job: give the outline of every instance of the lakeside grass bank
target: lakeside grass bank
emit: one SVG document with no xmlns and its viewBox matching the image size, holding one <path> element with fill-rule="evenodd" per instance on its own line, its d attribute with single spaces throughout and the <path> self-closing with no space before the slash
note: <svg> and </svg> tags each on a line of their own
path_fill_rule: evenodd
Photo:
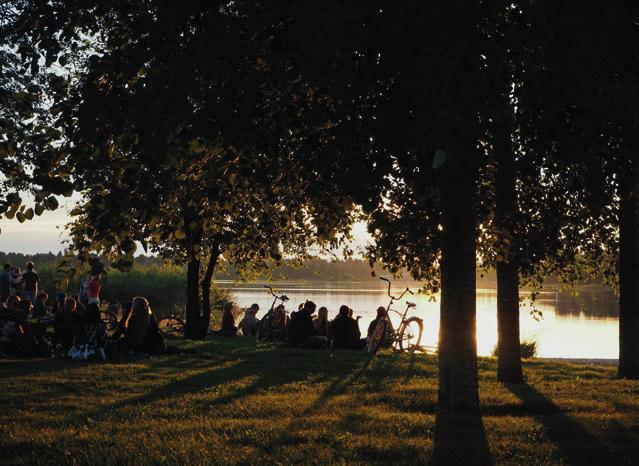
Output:
<svg viewBox="0 0 639 466">
<path fill-rule="evenodd" d="M 583 366 L 536 360 L 525 363 L 527 384 L 501 385 L 495 378 L 495 359 L 480 358 L 480 393 L 483 409 L 482 422 L 471 418 L 436 416 L 437 360 L 432 356 L 383 352 L 372 358 L 363 352 L 303 350 L 260 345 L 239 338 L 177 344 L 198 349 L 196 354 L 107 362 L 75 362 L 43 359 L 0 361 L 0 386 L 3 402 L 0 411 L 0 464 L 196 464 L 207 463 L 230 464 L 391 464 L 487 464 L 633 464 L 639 456 L 639 382 L 616 379 L 613 367 Z"/>
</svg>

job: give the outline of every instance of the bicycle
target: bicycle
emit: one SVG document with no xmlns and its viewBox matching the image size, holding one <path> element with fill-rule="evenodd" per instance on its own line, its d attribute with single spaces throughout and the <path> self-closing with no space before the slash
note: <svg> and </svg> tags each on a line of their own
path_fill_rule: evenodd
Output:
<svg viewBox="0 0 639 466">
<path fill-rule="evenodd" d="M 423 332 L 423 321 L 421 318 L 414 316 L 407 318 L 406 317 L 410 309 L 416 308 L 416 304 L 406 301 L 407 305 L 403 314 L 391 308 L 395 301 L 399 301 L 408 293 L 413 294 L 413 292 L 407 287 L 399 297 L 396 297 L 391 294 L 391 280 L 380 276 L 380 279 L 388 283 L 388 289 L 387 293 L 390 299 L 383 318 L 379 320 L 367 346 L 368 353 L 375 353 L 382 345 L 385 341 L 389 343 L 391 347 L 398 351 L 403 351 L 414 352 L 421 348 L 420 344 Z M 391 311 L 400 316 L 401 320 L 397 330 L 395 330 L 390 319 L 389 314 Z"/>
<path fill-rule="evenodd" d="M 270 341 L 279 341 L 282 339 L 286 325 L 287 317 L 287 313 L 283 304 L 290 299 L 285 295 L 281 295 L 279 296 L 274 293 L 273 288 L 267 285 L 263 286 L 269 290 L 269 294 L 274 297 L 271 307 L 265 316 L 259 321 L 256 336 L 256 341 L 259 343 L 269 340 Z M 281 304 L 275 306 L 276 302 L 281 300 Z"/>
<path fill-rule="evenodd" d="M 52 349 L 51 332 L 47 329 L 37 338 L 31 328 L 33 323 L 42 324 L 49 326 L 53 323 L 52 317 L 38 318 L 29 318 L 21 312 L 7 310 L 0 312 L 0 356 L 7 359 L 14 359 L 22 357 L 38 349 L 39 346 L 45 349 L 47 353 L 52 354 Z"/>
<path fill-rule="evenodd" d="M 160 330 L 165 336 L 170 337 L 183 337 L 185 330 L 185 322 L 182 317 L 176 314 L 172 314 L 159 320 L 158 322 L 158 326 Z"/>
</svg>

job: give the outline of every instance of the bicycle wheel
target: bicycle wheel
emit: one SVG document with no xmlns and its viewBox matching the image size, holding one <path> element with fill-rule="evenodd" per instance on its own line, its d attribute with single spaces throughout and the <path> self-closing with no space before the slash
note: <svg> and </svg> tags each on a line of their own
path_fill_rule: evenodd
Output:
<svg viewBox="0 0 639 466">
<path fill-rule="evenodd" d="M 266 341 L 272 338 L 272 332 L 274 324 L 274 318 L 273 314 L 268 314 L 259 322 L 255 340 L 259 343 Z"/>
<path fill-rule="evenodd" d="M 12 313 L 0 313 L 0 356 L 10 359 L 24 356 L 30 349 L 32 341 L 28 323 L 24 318 Z"/>
<path fill-rule="evenodd" d="M 161 331 L 165 336 L 170 337 L 181 337 L 184 333 L 184 324 L 181 318 L 177 316 L 170 316 L 160 319 L 158 322 L 158 326 Z"/>
<path fill-rule="evenodd" d="M 414 352 L 420 348 L 420 344 L 423 332 L 423 320 L 417 317 L 411 317 L 405 321 L 399 333 L 399 350 L 402 351 Z"/>
<path fill-rule="evenodd" d="M 387 336 L 388 321 L 385 319 L 381 319 L 377 324 L 373 333 L 373 334 L 369 340 L 367 347 L 367 351 L 370 353 L 376 353 L 381 346 L 383 342 L 385 334 Z"/>
</svg>

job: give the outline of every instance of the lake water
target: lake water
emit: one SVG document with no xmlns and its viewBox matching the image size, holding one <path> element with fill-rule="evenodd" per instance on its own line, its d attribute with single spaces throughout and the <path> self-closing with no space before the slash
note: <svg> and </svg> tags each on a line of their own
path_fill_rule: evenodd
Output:
<svg viewBox="0 0 639 466">
<path fill-rule="evenodd" d="M 533 339 L 537 341 L 538 357 L 561 358 L 618 358 L 618 308 L 614 293 L 604 288 L 585 286 L 578 287 L 572 292 L 547 291 L 541 294 L 534 307 L 543 313 L 541 320 L 535 320 L 526 306 L 521 307 L 520 318 L 522 339 Z M 291 299 L 286 304 L 289 311 L 295 310 L 299 304 L 308 299 L 329 309 L 329 318 L 336 316 L 340 305 L 345 304 L 354 309 L 355 315 L 361 316 L 360 329 L 365 333 L 369 323 L 375 316 L 375 309 L 381 305 L 387 306 L 388 298 L 382 282 L 359 282 L 298 282 L 288 281 L 271 284 Z M 495 289 L 477 289 L 477 342 L 479 355 L 490 355 L 497 343 L 496 294 Z M 427 296 L 416 294 L 407 298 L 417 304 L 417 308 L 410 311 L 410 315 L 416 315 L 424 319 L 424 336 L 421 344 L 435 348 L 437 344 L 439 321 L 439 296 L 434 301 Z M 236 284 L 218 281 L 218 286 L 229 288 L 233 291 L 236 302 L 243 308 L 255 303 L 260 305 L 259 318 L 269 309 L 272 301 L 262 284 Z M 393 305 L 394 309 L 404 311 L 405 299 Z M 393 289 L 398 294 L 404 289 L 398 286 Z"/>
</svg>

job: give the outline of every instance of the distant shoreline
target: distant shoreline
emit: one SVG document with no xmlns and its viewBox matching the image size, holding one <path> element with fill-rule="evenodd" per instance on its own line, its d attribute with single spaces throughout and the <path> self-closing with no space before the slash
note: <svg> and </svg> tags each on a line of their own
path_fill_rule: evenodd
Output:
<svg viewBox="0 0 639 466">
<path fill-rule="evenodd" d="M 618 359 L 594 358 L 533 358 L 532 361 L 547 362 L 553 362 L 573 364 L 577 365 L 600 366 L 618 366 Z"/>
</svg>

